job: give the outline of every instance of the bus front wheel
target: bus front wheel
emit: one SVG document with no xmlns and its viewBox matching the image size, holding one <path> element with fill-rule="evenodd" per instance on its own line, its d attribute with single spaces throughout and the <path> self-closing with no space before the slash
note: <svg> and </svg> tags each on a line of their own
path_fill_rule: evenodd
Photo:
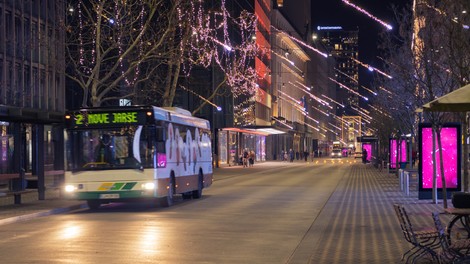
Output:
<svg viewBox="0 0 470 264">
<path fill-rule="evenodd" d="M 94 210 L 98 209 L 101 205 L 101 202 L 98 200 L 87 200 L 87 204 L 89 208 L 89 209 Z"/>
<path fill-rule="evenodd" d="M 171 179 L 168 185 L 167 190 L 167 195 L 163 200 L 163 206 L 165 207 L 169 207 L 173 205 L 174 201 L 174 181 L 175 180 Z"/>
<path fill-rule="evenodd" d="M 202 197 L 203 181 L 203 176 L 202 172 L 199 172 L 198 181 L 198 188 L 192 192 L 192 196 L 194 199 L 198 199 Z"/>
</svg>

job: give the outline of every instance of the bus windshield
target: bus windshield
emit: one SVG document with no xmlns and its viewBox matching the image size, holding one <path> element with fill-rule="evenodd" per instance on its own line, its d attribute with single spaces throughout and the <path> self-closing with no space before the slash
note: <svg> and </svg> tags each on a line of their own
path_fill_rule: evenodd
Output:
<svg viewBox="0 0 470 264">
<path fill-rule="evenodd" d="M 98 129 L 91 129 L 69 130 L 67 136 L 68 149 L 73 149 L 74 151 L 67 154 L 67 161 L 70 170 L 74 171 L 116 169 L 143 169 L 146 167 L 153 167 L 152 157 L 156 154 L 156 148 L 151 139 L 150 135 L 154 130 L 149 128 L 143 129 L 143 126 L 127 126 L 118 128 Z"/>
</svg>

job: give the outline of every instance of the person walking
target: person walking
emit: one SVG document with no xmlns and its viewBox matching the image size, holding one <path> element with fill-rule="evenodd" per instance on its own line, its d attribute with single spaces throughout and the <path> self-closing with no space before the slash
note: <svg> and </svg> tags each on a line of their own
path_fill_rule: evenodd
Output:
<svg viewBox="0 0 470 264">
<path fill-rule="evenodd" d="M 243 153 L 243 167 L 248 167 L 248 156 L 249 154 L 247 149 L 245 149 Z"/>
<path fill-rule="evenodd" d="M 289 150 L 290 162 L 293 162 L 294 158 L 294 153 L 292 149 Z"/>
<path fill-rule="evenodd" d="M 254 166 L 255 154 L 255 153 L 252 149 L 249 154 L 249 166 L 252 167 Z"/>
</svg>

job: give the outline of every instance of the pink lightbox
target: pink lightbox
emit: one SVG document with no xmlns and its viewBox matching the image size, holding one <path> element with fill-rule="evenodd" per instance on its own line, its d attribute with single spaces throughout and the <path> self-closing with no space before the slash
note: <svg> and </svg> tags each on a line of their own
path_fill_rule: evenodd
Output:
<svg viewBox="0 0 470 264">
<path fill-rule="evenodd" d="M 446 184 L 448 188 L 456 188 L 458 183 L 457 182 L 457 133 L 456 128 L 443 128 L 441 132 L 442 149 L 444 168 L 444 173 L 446 180 Z M 421 151 L 423 165 L 422 170 L 423 180 L 422 184 L 423 188 L 432 188 L 433 170 L 433 157 L 432 128 L 423 128 L 422 133 L 422 153 Z M 436 152 L 437 186 L 438 188 L 442 188 L 440 164 L 439 151 L 436 141 Z"/>
<path fill-rule="evenodd" d="M 370 144 L 363 143 L 362 148 L 366 150 L 367 152 L 367 158 L 366 156 L 367 161 L 371 161 L 372 153 L 372 145 Z"/>
<path fill-rule="evenodd" d="M 448 194 L 452 191 L 460 191 L 461 186 L 460 161 L 461 145 L 459 141 L 460 137 L 460 124 L 447 124 L 441 130 L 441 142 L 442 146 L 441 150 L 438 148 L 437 139 L 435 139 L 436 166 L 437 184 L 437 188 L 442 188 L 441 171 L 440 152 L 442 152 L 444 172 L 446 187 L 449 191 Z M 431 191 L 433 186 L 433 142 L 432 127 L 425 124 L 420 126 L 420 143 L 419 170 L 420 174 L 419 183 L 419 188 L 420 192 L 419 197 L 423 198 L 422 191 Z"/>
<path fill-rule="evenodd" d="M 406 139 L 402 139 L 401 142 L 401 147 L 398 148 L 398 140 L 396 139 L 390 139 L 389 155 L 390 159 L 389 163 L 391 169 L 395 169 L 397 167 L 396 164 L 397 157 L 398 153 L 401 153 L 401 160 L 398 162 L 407 162 L 407 148 Z"/>
</svg>

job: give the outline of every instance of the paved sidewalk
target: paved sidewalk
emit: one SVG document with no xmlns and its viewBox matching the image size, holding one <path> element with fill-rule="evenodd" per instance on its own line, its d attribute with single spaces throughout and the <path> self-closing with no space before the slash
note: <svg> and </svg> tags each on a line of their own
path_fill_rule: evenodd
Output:
<svg viewBox="0 0 470 264">
<path fill-rule="evenodd" d="M 349 173 L 345 175 L 311 227 L 312 231 L 307 234 L 288 263 L 304 263 L 307 258 L 312 263 L 399 263 L 401 254 L 411 247 L 404 239 L 393 208 L 394 203 L 403 204 L 409 213 L 412 221 L 417 226 L 433 226 L 431 211 L 443 211 L 441 200 L 438 204 L 434 204 L 429 200 L 418 200 L 418 194 L 415 187 L 410 191 L 410 195 L 406 196 L 399 188 L 397 177 L 385 170 L 381 172 L 370 164 L 355 163 L 347 166 L 351 166 Z M 12 197 L 0 197 L 0 225 L 16 222 L 53 214 L 63 213 L 87 207 L 83 201 L 73 201 L 61 199 L 59 189 L 46 190 L 46 200 L 38 200 L 37 191 L 22 195 L 22 204 L 16 206 Z M 239 170 L 243 170 L 242 166 L 216 168 L 213 176 L 215 180 L 236 175 Z M 254 164 L 258 167 L 269 167 L 278 166 L 280 162 L 265 162 Z M 447 221 L 447 216 L 443 216 L 442 221 Z"/>
</svg>

